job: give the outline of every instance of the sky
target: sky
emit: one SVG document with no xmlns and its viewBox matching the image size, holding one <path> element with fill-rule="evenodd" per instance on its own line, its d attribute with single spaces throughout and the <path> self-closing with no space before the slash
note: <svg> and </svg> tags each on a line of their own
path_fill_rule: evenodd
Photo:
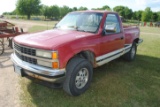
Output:
<svg viewBox="0 0 160 107">
<path fill-rule="evenodd" d="M 134 11 L 140 10 L 144 10 L 146 7 L 150 7 L 152 11 L 160 11 L 160 0 L 41 0 L 41 4 L 44 4 L 49 6 L 52 5 L 56 5 L 61 6 L 66 5 L 72 8 L 73 7 L 78 7 L 83 6 L 88 8 L 88 9 L 101 7 L 105 5 L 107 5 L 111 7 L 112 8 L 119 5 L 126 6 L 133 10 Z M 16 4 L 17 0 L 0 0 L 0 15 L 4 12 L 9 12 L 13 11 L 16 7 Z"/>
</svg>

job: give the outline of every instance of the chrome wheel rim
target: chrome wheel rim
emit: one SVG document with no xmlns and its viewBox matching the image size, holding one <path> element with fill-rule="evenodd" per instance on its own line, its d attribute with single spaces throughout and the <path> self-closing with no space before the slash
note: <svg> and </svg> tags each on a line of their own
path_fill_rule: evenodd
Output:
<svg viewBox="0 0 160 107">
<path fill-rule="evenodd" d="M 81 89 L 87 84 L 89 77 L 89 72 L 87 68 L 84 68 L 80 69 L 80 70 L 77 74 L 76 76 L 75 83 L 76 88 Z"/>
<path fill-rule="evenodd" d="M 131 57 L 134 58 L 136 52 L 135 47 L 136 46 L 133 46 L 131 52 Z"/>
</svg>

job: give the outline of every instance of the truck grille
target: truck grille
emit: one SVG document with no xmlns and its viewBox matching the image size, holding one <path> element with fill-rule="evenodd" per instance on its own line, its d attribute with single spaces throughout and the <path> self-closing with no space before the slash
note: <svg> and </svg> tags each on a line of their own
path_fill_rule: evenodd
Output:
<svg viewBox="0 0 160 107">
<path fill-rule="evenodd" d="M 25 54 L 33 56 L 37 55 L 36 54 L 36 50 L 34 49 L 30 49 L 29 47 L 25 47 L 20 45 L 18 45 L 14 43 L 15 53 L 17 57 L 26 62 L 33 64 L 37 64 L 37 59 L 32 58 L 25 56 L 21 55 L 16 51 L 18 51 Z"/>
<path fill-rule="evenodd" d="M 36 55 L 36 50 L 35 49 L 31 49 L 28 47 L 21 46 L 14 43 L 14 48 L 20 52 L 23 53 L 34 56 Z"/>
</svg>

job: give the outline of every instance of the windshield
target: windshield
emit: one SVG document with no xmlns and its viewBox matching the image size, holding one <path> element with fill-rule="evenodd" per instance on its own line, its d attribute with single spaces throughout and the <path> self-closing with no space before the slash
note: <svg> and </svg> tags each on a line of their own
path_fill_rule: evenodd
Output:
<svg viewBox="0 0 160 107">
<path fill-rule="evenodd" d="M 85 32 L 91 32 L 95 33 L 99 27 L 102 17 L 103 14 L 101 13 L 85 13 L 78 12 L 74 13 L 70 13 L 63 18 L 56 26 L 56 28 L 63 29 L 69 29 L 74 30 L 72 29 Z"/>
</svg>

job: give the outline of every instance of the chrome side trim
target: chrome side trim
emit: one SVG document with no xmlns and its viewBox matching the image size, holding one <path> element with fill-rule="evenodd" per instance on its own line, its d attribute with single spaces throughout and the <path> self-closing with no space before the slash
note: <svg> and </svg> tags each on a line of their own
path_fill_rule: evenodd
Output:
<svg viewBox="0 0 160 107">
<path fill-rule="evenodd" d="M 105 64 L 121 56 L 130 51 L 130 50 L 132 46 L 132 44 L 126 44 L 125 47 L 115 51 L 109 53 L 98 57 L 96 59 L 97 65 L 100 66 Z"/>
<path fill-rule="evenodd" d="M 54 69 L 41 66 L 28 63 L 21 60 L 15 55 L 15 54 L 14 52 L 11 56 L 11 59 L 14 64 L 24 69 L 32 72 L 35 73 L 48 76 L 55 76 L 64 75 L 66 71 L 64 70 L 66 69 Z"/>
<path fill-rule="evenodd" d="M 124 48 L 117 50 L 113 52 L 100 56 L 96 58 L 96 61 L 102 60 L 115 54 L 118 53 L 122 52 L 124 49 Z"/>
<path fill-rule="evenodd" d="M 123 54 L 121 53 L 119 54 L 114 56 L 101 61 L 96 64 L 99 66 L 103 65 L 121 56 Z"/>
<path fill-rule="evenodd" d="M 124 54 L 130 51 L 130 50 L 132 46 L 132 44 L 126 44 L 124 50 Z"/>
</svg>

